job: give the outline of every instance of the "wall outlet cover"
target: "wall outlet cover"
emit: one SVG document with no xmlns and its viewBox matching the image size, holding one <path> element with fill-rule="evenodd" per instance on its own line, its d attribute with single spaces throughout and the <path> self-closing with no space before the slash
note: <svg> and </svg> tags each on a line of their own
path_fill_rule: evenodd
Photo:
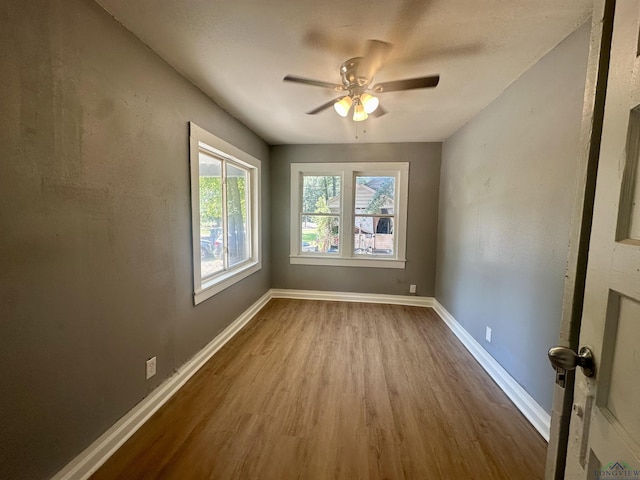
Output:
<svg viewBox="0 0 640 480">
<path fill-rule="evenodd" d="M 146 361 L 146 378 L 147 380 L 153 377 L 156 373 L 156 356 L 154 356 Z"/>
<path fill-rule="evenodd" d="M 492 330 L 491 328 L 487 326 L 486 328 L 486 332 L 485 337 L 487 342 L 491 343 L 492 337 Z"/>
</svg>

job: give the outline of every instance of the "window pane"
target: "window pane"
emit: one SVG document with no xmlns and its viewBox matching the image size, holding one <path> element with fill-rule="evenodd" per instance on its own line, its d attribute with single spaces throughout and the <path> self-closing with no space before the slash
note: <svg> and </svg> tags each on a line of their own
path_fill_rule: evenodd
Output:
<svg viewBox="0 0 640 480">
<path fill-rule="evenodd" d="M 303 213 L 340 213 L 340 176 L 331 176 L 305 175 L 303 178 L 303 194 L 302 203 Z"/>
<path fill-rule="evenodd" d="M 338 253 L 339 239 L 339 216 L 320 216 L 308 215 L 303 217 L 302 225 L 302 240 L 301 251 L 308 253 L 312 252 L 325 253 Z"/>
<path fill-rule="evenodd" d="M 221 255 L 216 246 L 216 240 L 221 241 L 222 209 L 222 192 L 221 161 L 201 151 L 199 157 L 199 187 L 200 209 L 200 242 L 201 276 L 202 280 L 224 269 Z"/>
<path fill-rule="evenodd" d="M 387 176 L 356 176 L 355 211 L 356 214 L 395 214 L 394 204 L 395 192 L 395 178 Z"/>
<path fill-rule="evenodd" d="M 363 216 L 357 216 L 355 219 L 354 252 L 358 254 L 394 255 L 394 251 L 393 218 L 389 217 Z"/>
<path fill-rule="evenodd" d="M 247 227 L 247 206 L 249 205 L 247 188 L 248 180 L 248 171 L 232 164 L 228 163 L 227 168 L 227 236 L 228 262 L 230 267 L 243 262 L 249 259 L 250 255 L 249 241 Z"/>
</svg>

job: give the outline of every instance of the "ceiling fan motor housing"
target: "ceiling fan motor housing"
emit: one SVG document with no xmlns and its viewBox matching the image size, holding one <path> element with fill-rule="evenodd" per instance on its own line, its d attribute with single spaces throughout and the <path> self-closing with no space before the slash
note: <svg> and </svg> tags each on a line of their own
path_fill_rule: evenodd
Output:
<svg viewBox="0 0 640 480">
<path fill-rule="evenodd" d="M 363 59 L 362 57 L 354 57 L 344 62 L 340 67 L 340 71 L 342 82 L 346 90 L 350 90 L 359 87 L 366 87 L 370 82 L 372 80 L 365 75 L 359 69 Z"/>
</svg>

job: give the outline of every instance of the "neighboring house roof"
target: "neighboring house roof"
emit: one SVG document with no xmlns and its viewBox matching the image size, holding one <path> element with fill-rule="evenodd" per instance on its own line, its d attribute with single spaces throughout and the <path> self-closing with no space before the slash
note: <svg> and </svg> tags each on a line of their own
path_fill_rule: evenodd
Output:
<svg viewBox="0 0 640 480">
<path fill-rule="evenodd" d="M 378 187 L 379 189 L 382 185 L 383 178 L 378 179 L 374 179 L 366 184 L 356 184 L 356 213 L 367 213 L 367 207 L 375 195 Z M 328 200 L 327 205 L 331 212 L 335 213 L 339 212 L 340 204 L 340 195 L 336 195 Z M 386 198 L 382 208 L 386 208 L 389 214 L 393 214 L 393 199 Z"/>
<path fill-rule="evenodd" d="M 374 177 L 366 183 L 366 187 L 367 186 L 377 191 L 378 190 L 383 187 L 388 180 L 388 178 L 386 177 Z"/>
</svg>

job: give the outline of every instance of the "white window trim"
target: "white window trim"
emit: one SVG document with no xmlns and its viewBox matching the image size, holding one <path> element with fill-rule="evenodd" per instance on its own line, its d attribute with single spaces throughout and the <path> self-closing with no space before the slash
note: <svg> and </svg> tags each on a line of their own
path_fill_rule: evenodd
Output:
<svg viewBox="0 0 640 480">
<path fill-rule="evenodd" d="M 194 303 L 195 306 L 261 269 L 261 208 L 260 203 L 261 161 L 203 129 L 190 121 L 190 160 L 191 184 L 192 238 L 194 286 Z M 201 277 L 200 236 L 199 162 L 199 153 L 202 146 L 216 155 L 233 161 L 250 169 L 250 225 L 251 241 L 250 245 L 251 253 L 250 260 L 237 267 L 203 281 Z"/>
<path fill-rule="evenodd" d="M 404 269 L 406 262 L 406 236 L 407 222 L 409 162 L 380 162 L 378 163 L 291 163 L 290 264 L 363 267 Z M 354 180 L 356 174 L 396 176 L 396 197 L 397 213 L 394 226 L 395 256 L 383 257 L 362 256 L 353 253 L 353 236 L 341 234 L 353 230 L 355 212 L 354 206 Z M 302 175 L 320 175 L 341 176 L 341 216 L 339 254 L 318 254 L 301 251 L 300 214 L 302 207 Z"/>
</svg>

